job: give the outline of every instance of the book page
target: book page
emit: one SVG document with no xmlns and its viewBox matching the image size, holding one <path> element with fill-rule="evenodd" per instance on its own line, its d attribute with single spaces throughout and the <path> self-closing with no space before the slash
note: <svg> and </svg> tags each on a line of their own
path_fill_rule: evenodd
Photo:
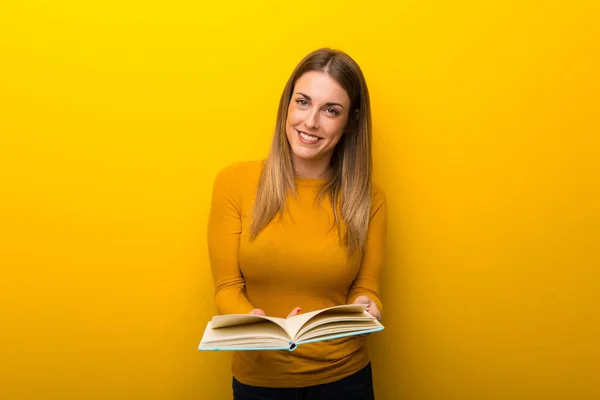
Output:
<svg viewBox="0 0 600 400">
<path fill-rule="evenodd" d="M 215 316 L 211 319 L 211 325 L 213 329 L 251 324 L 262 322 L 274 323 L 285 331 L 289 333 L 289 331 L 286 319 L 266 316 L 259 316 L 252 314 L 230 314 Z M 289 335 L 289 340 L 291 340 L 292 335 Z"/>
<path fill-rule="evenodd" d="M 352 316 L 361 315 L 366 309 L 366 305 L 362 304 L 354 304 L 350 305 L 345 305 L 335 306 L 320 310 L 301 314 L 288 318 L 284 321 L 287 325 L 287 331 L 290 335 L 291 338 L 295 338 L 302 327 L 313 318 L 322 314 L 324 315 L 328 313 L 347 313 L 348 316 Z"/>
<path fill-rule="evenodd" d="M 287 332 L 278 325 L 264 320 L 257 323 L 249 323 L 240 325 L 230 326 L 226 328 L 214 328 L 211 321 L 208 323 L 201 342 L 203 344 L 222 344 L 239 342 L 250 343 L 254 341 L 257 343 L 265 343 L 265 339 L 271 339 L 281 347 L 282 343 L 287 344 L 290 340 L 287 335 Z"/>
<path fill-rule="evenodd" d="M 309 329 L 304 332 L 299 334 L 296 340 L 297 343 L 301 343 L 308 340 L 338 335 L 339 334 L 348 334 L 358 332 L 368 331 L 373 329 L 382 328 L 382 325 L 375 319 L 368 320 L 359 321 L 333 322 L 327 323 L 320 325 L 314 329 Z"/>
<path fill-rule="evenodd" d="M 245 341 L 241 340 L 220 342 L 218 343 L 206 343 L 202 342 L 199 347 L 199 350 L 241 350 L 245 349 L 250 350 L 289 350 L 289 341 L 277 341 L 273 339 L 255 339 L 251 341 Z"/>
<path fill-rule="evenodd" d="M 318 314 L 312 318 L 303 325 L 301 329 L 297 332 L 296 337 L 301 337 L 305 332 L 320 330 L 322 325 L 328 325 L 330 326 L 335 325 L 341 328 L 346 327 L 349 323 L 354 322 L 371 323 L 375 318 L 370 315 L 366 310 L 362 313 L 335 313 L 331 312 Z"/>
</svg>

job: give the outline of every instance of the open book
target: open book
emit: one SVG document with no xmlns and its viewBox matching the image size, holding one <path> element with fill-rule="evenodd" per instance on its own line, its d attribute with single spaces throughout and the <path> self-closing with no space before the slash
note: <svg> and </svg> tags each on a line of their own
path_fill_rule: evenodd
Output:
<svg viewBox="0 0 600 400">
<path fill-rule="evenodd" d="M 349 336 L 365 334 L 379 331 L 385 329 L 376 319 L 368 313 L 364 304 L 354 304 L 337 306 L 301 314 L 288 318 L 278 318 L 248 314 L 236 314 L 222 315 L 213 317 L 206 327 L 198 349 L 207 350 L 294 350 L 298 345 Z"/>
</svg>

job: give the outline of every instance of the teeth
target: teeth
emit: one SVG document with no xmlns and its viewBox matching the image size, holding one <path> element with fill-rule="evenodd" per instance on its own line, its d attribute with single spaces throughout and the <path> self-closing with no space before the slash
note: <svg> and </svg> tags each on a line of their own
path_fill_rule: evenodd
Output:
<svg viewBox="0 0 600 400">
<path fill-rule="evenodd" d="M 308 135 L 302 132 L 300 132 L 301 137 L 306 140 L 316 142 L 319 138 L 315 136 Z"/>
</svg>

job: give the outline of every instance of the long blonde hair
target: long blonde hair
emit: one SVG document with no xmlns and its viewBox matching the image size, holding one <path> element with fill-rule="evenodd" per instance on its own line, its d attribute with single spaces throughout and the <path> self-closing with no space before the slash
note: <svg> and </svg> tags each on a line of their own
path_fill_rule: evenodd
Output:
<svg viewBox="0 0 600 400">
<path fill-rule="evenodd" d="M 254 239 L 273 219 L 278 214 L 283 212 L 287 195 L 296 192 L 295 175 L 292 160 L 292 151 L 286 135 L 286 124 L 288 109 L 296 82 L 305 73 L 311 71 L 325 72 L 342 86 L 349 96 L 351 102 L 347 126 L 333 153 L 331 161 L 331 172 L 327 177 L 317 199 L 328 195 L 333 210 L 335 223 L 341 240 L 348 250 L 349 255 L 362 255 L 365 250 L 370 214 L 372 179 L 371 130 L 371 115 L 369 95 L 365 79 L 359 66 L 353 59 L 343 52 L 327 48 L 323 48 L 310 53 L 296 66 L 283 91 L 279 105 L 275 131 L 270 151 L 263 167 L 258 186 L 256 200 L 253 206 L 250 240 Z M 345 232 L 342 233 L 341 221 L 345 226 Z"/>
</svg>

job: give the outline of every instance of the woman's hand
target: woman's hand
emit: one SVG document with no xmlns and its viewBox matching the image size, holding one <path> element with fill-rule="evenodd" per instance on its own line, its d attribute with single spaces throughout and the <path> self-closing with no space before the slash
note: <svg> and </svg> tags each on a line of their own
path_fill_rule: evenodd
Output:
<svg viewBox="0 0 600 400">
<path fill-rule="evenodd" d="M 378 308 L 377 304 L 373 301 L 367 296 L 361 295 L 363 296 L 360 296 L 355 300 L 353 304 L 366 304 L 367 306 L 366 310 L 374 317 L 379 321 L 381 318 L 381 313 Z"/>
<path fill-rule="evenodd" d="M 252 314 L 260 316 L 266 316 L 266 313 L 261 309 L 256 308 L 251 311 L 250 314 Z M 297 307 L 292 310 L 292 312 L 286 317 L 288 318 L 299 314 L 301 310 L 301 308 L 299 307 Z"/>
</svg>

